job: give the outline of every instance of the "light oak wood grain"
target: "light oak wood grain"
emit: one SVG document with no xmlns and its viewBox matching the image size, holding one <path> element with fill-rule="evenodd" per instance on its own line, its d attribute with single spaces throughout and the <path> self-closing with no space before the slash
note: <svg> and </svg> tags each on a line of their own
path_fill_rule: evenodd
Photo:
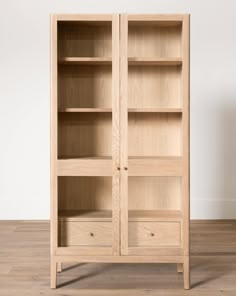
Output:
<svg viewBox="0 0 236 296">
<path fill-rule="evenodd" d="M 148 58 L 170 58 L 181 57 L 181 37 L 182 29 L 180 25 L 174 26 L 146 26 L 139 26 L 141 25 L 135 26 L 134 24 L 131 26 L 129 26 L 129 32 L 128 55 L 129 57 Z"/>
<path fill-rule="evenodd" d="M 184 15 L 183 26 L 182 41 L 183 45 L 182 49 L 183 53 L 184 61 L 182 72 L 182 76 L 183 84 L 182 84 L 183 102 L 183 151 L 184 168 L 183 183 L 183 236 L 184 256 L 185 254 L 184 267 L 184 288 L 189 290 L 190 286 L 190 280 L 189 253 L 190 249 L 189 242 L 189 231 L 190 209 L 190 146 L 190 127 L 189 129 L 190 121 L 189 122 L 190 114 L 190 104 L 189 100 L 190 94 L 190 74 L 189 69 L 190 65 L 189 63 L 190 55 L 189 57 L 190 38 L 190 34 L 189 25 L 190 19 L 189 15 Z"/>
<path fill-rule="evenodd" d="M 112 108 L 112 69 L 111 65 L 88 65 L 84 64 L 80 65 L 75 65 L 71 64 L 67 65 L 60 64 L 58 68 L 58 108 L 103 108 Z"/>
<path fill-rule="evenodd" d="M 121 14 L 120 17 L 120 164 L 122 168 L 128 167 L 128 111 L 127 113 L 128 105 L 128 18 L 126 14 Z M 128 171 L 122 169 L 120 176 L 120 214 L 121 236 L 121 255 L 128 255 Z"/>
<path fill-rule="evenodd" d="M 52 235 L 51 268 L 51 287 L 56 288 L 56 272 L 61 270 L 61 264 L 69 261 L 94 262 L 162 262 L 183 264 L 184 289 L 190 288 L 189 262 L 189 125 L 189 15 L 142 15 L 114 14 L 112 15 L 56 15 L 52 17 L 52 141 L 52 204 Z"/>
<path fill-rule="evenodd" d="M 128 107 L 131 108 L 182 108 L 181 83 L 181 66 L 167 66 L 133 65 L 129 67 L 128 80 Z"/>
<path fill-rule="evenodd" d="M 76 222 L 74 221 L 70 222 L 60 222 L 60 232 L 59 234 L 60 246 L 64 247 L 69 246 L 111 246 L 112 242 L 111 240 L 112 234 L 112 226 L 110 222 Z"/>
<path fill-rule="evenodd" d="M 177 262 L 182 262 L 182 257 L 174 256 L 169 256 L 170 264 L 160 264 L 167 256 L 96 256 L 92 255 L 82 256 L 55 256 L 63 262 L 63 271 L 57 275 L 57 290 L 51 290 L 49 286 L 50 278 L 50 221 L 12 221 L 2 221 L 0 223 L 0 248 L 1 252 L 0 261 L 0 295 L 8 296 L 17 295 L 21 296 L 30 295 L 76 295 L 80 294 L 88 296 L 96 295 L 101 296 L 118 296 L 127 294 L 131 296 L 179 296 L 236 296 L 236 285 L 235 281 L 236 273 L 236 220 L 213 221 L 191 221 L 190 235 L 191 247 L 191 278 L 192 288 L 188 291 L 183 291 L 183 279 L 182 274 L 177 274 L 176 269 Z M 95 263 L 99 259 L 106 263 Z M 111 265 L 107 262 L 117 262 Z M 136 265 L 137 260 L 141 263 Z"/>
<path fill-rule="evenodd" d="M 115 256 L 120 255 L 120 171 L 117 169 L 120 168 L 120 97 L 119 93 L 120 81 L 119 57 L 120 39 L 119 14 L 114 14 L 112 18 L 112 107 L 113 111 L 112 116 L 112 155 L 113 161 L 112 170 L 113 174 L 112 185 L 112 254 Z"/>
<path fill-rule="evenodd" d="M 167 247 L 179 247 L 181 240 L 180 233 L 181 231 L 179 222 L 129 222 L 128 227 L 128 236 L 129 240 L 128 242 L 129 246 L 151 246 L 158 247 L 162 246 Z"/>
<path fill-rule="evenodd" d="M 98 57 L 93 58 L 89 57 L 61 57 L 63 58 L 59 58 L 59 64 L 66 65 L 103 65 L 108 65 L 112 63 L 112 62 L 111 58 L 105 58 L 107 57 L 101 58 L 96 58 Z"/>
<path fill-rule="evenodd" d="M 58 31 L 58 47 L 59 61 L 64 63 L 71 62 L 86 62 L 93 63 L 94 61 L 98 62 L 108 62 L 111 63 L 112 49 L 112 22 L 102 23 L 104 24 L 97 25 L 97 22 L 93 23 L 93 22 L 88 23 L 81 20 L 77 22 L 59 22 Z M 106 58 L 111 58 L 107 61 Z M 84 58 L 86 59 L 79 59 Z"/>
<path fill-rule="evenodd" d="M 129 157 L 128 162 L 129 172 L 129 176 L 158 176 L 162 177 L 169 176 L 182 176 L 183 174 L 183 162 L 181 157 L 164 157 L 166 156 L 160 157 L 136 157 Z"/>
<path fill-rule="evenodd" d="M 75 113 L 67 114 L 69 113 L 59 113 L 58 134 L 58 151 L 59 157 L 70 157 L 107 156 L 112 156 L 112 118 L 111 113 L 80 113 L 79 115 Z"/>
<path fill-rule="evenodd" d="M 68 159 L 62 159 L 57 161 L 57 175 L 60 176 L 111 176 L 112 174 L 112 160 L 108 158 L 99 157 L 93 158 L 85 157 L 85 158 L 78 159 L 80 158 Z"/>
<path fill-rule="evenodd" d="M 83 210 L 87 211 L 98 210 L 112 210 L 112 177 L 80 176 L 82 177 L 59 177 L 58 184 L 58 196 L 59 208 L 61 211 L 66 210 Z"/>
<path fill-rule="evenodd" d="M 144 66 L 142 65 L 161 66 L 173 66 L 182 65 L 182 59 L 177 57 L 178 58 L 147 58 L 129 57 L 128 59 L 128 63 L 130 66 L 135 65 Z"/>
<path fill-rule="evenodd" d="M 162 113 L 158 114 L 154 113 L 149 114 L 147 113 L 129 113 L 128 136 L 128 156 L 182 156 L 182 125 L 181 114 L 171 113 L 164 114 Z"/>
</svg>

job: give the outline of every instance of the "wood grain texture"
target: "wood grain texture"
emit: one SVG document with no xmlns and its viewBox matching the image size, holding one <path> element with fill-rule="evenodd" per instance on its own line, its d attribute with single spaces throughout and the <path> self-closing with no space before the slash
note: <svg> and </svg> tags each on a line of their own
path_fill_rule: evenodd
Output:
<svg viewBox="0 0 236 296">
<path fill-rule="evenodd" d="M 105 58 L 107 57 L 101 58 L 96 58 L 98 57 L 93 58 L 89 57 L 62 57 L 64 58 L 59 58 L 58 63 L 64 65 L 101 65 L 110 65 L 112 62 L 111 58 Z"/>
<path fill-rule="evenodd" d="M 181 231 L 179 222 L 129 222 L 128 227 L 128 242 L 129 246 L 151 246 L 158 247 L 162 246 L 167 247 L 180 247 L 181 239 L 180 233 Z"/>
<path fill-rule="evenodd" d="M 129 67 L 128 80 L 128 108 L 182 108 L 181 85 L 181 66 L 157 66 L 143 65 L 141 66 L 133 65 Z"/>
<path fill-rule="evenodd" d="M 60 176 L 112 176 L 112 160 L 108 158 L 98 157 L 92 158 L 87 157 L 79 159 L 80 158 L 70 159 L 62 159 L 57 161 L 57 175 Z"/>
<path fill-rule="evenodd" d="M 112 108 L 112 69 L 111 65 L 88 65 L 84 64 L 80 65 L 75 65 L 71 64 L 67 65 L 60 64 L 58 68 L 58 108 Z"/>
<path fill-rule="evenodd" d="M 56 160 L 53 165 L 58 179 L 58 191 L 56 203 L 52 204 L 57 223 L 54 234 L 60 238 L 53 250 L 51 287 L 56 287 L 56 272 L 61 262 L 74 260 L 104 262 L 158 262 L 170 262 L 183 264 L 185 290 L 189 288 L 189 243 L 188 232 L 189 210 L 189 159 L 188 152 L 189 138 L 187 134 L 189 130 L 189 24 L 187 15 L 115 15 L 77 15 L 58 15 L 53 17 L 58 24 L 58 41 L 54 36 L 53 59 L 56 70 L 51 76 L 58 80 L 51 86 L 58 88 L 53 99 L 58 101 L 54 105 L 56 132 Z M 58 50 L 54 47 L 57 42 Z"/>
<path fill-rule="evenodd" d="M 166 157 L 162 156 L 164 157 L 131 157 L 128 159 L 129 175 L 130 176 L 158 176 L 162 177 L 169 176 L 182 176 L 183 174 L 183 162 L 181 157 Z"/>
<path fill-rule="evenodd" d="M 118 296 L 127 294 L 133 296 L 210 296 L 236 296 L 236 220 L 226 221 L 192 221 L 190 230 L 191 253 L 191 280 L 192 288 L 188 291 L 183 291 L 183 279 L 182 274 L 177 274 L 176 264 L 154 264 L 156 257 L 131 256 L 122 259 L 130 262 L 138 260 L 142 264 L 129 263 L 123 264 L 115 257 L 116 264 L 100 263 L 85 263 L 90 260 L 96 262 L 98 256 L 60 256 L 63 262 L 63 270 L 57 277 L 58 290 L 51 290 L 49 286 L 50 278 L 50 221 L 0 221 L 0 295 L 9 296 L 16 295 L 21 296 L 30 295 L 79 295 Z M 111 257 L 104 256 L 104 262 L 111 262 Z M 179 262 L 173 255 L 172 262 Z M 159 257 L 160 263 L 163 259 Z"/>
<path fill-rule="evenodd" d="M 154 25 L 161 26 L 159 25 L 164 26 L 168 25 L 172 26 L 181 25 L 182 20 L 184 15 L 182 14 L 130 14 L 129 13 L 128 18 L 129 23 L 136 25 L 138 23 L 143 26 L 146 22 L 146 25 L 150 26 Z"/>
<path fill-rule="evenodd" d="M 103 25 L 105 22 L 106 24 L 111 21 L 112 21 L 112 15 L 110 14 L 57 14 L 56 16 L 58 21 L 71 23 L 79 21 L 80 22 L 84 22 L 89 25 L 92 21 L 92 25 Z"/>
<path fill-rule="evenodd" d="M 112 155 L 112 117 L 111 113 L 78 113 L 80 114 L 72 113 L 59 113 L 58 134 L 58 153 L 60 158 L 69 157 L 90 157 L 99 156 L 103 157 Z"/>
<path fill-rule="evenodd" d="M 112 226 L 110 222 L 77 222 L 71 221 L 73 222 L 60 222 L 59 233 L 59 238 L 60 246 L 64 247 L 77 246 L 111 246 L 112 242 Z"/>
<path fill-rule="evenodd" d="M 182 181 L 180 177 L 142 177 L 129 177 L 129 188 L 128 188 L 129 206 L 128 204 L 129 210 L 182 210 Z"/>
<path fill-rule="evenodd" d="M 62 209 L 64 210 L 59 210 L 59 216 L 58 218 L 60 222 L 112 222 L 112 210 L 90 210 L 70 209 L 66 210 Z M 159 210 L 140 210 L 137 209 L 133 210 L 128 210 L 128 219 L 133 222 L 136 221 L 148 222 L 159 221 L 182 221 L 182 214 L 180 210 L 167 210 L 163 209 Z"/>
<path fill-rule="evenodd" d="M 128 19 L 126 14 L 122 14 L 120 17 L 120 164 L 122 168 L 128 167 L 128 109 Z M 128 170 L 121 170 L 120 179 L 120 211 L 121 239 L 121 255 L 128 255 Z"/>
<path fill-rule="evenodd" d="M 99 177 L 91 176 L 83 176 L 79 177 L 59 177 L 58 182 L 58 194 L 59 210 L 83 210 L 87 211 L 98 210 L 112 210 L 112 177 L 105 177 L 97 176 Z"/>
<path fill-rule="evenodd" d="M 120 172 L 118 169 L 120 166 L 120 99 L 119 95 L 120 79 L 119 56 L 120 48 L 120 41 L 119 14 L 114 14 L 112 18 L 112 156 L 113 160 L 112 171 L 113 175 L 112 186 L 112 254 L 116 256 L 120 254 Z"/>
<path fill-rule="evenodd" d="M 182 129 L 181 114 L 171 113 L 164 114 L 162 113 L 158 114 L 154 113 L 129 113 L 128 138 L 128 155 L 131 156 L 182 156 Z"/>
<path fill-rule="evenodd" d="M 91 22 L 88 25 L 88 22 L 78 21 L 80 22 L 60 22 L 58 28 L 58 49 L 59 61 L 66 62 L 71 60 L 69 59 L 74 57 L 91 58 L 110 58 L 110 62 L 111 64 L 112 46 L 112 23 L 108 22 L 104 24 L 98 25 Z M 82 61 L 79 58 L 77 61 L 78 62 Z"/>
<path fill-rule="evenodd" d="M 66 108 L 61 108 L 57 111 L 60 112 L 79 112 L 77 113 L 84 112 L 103 112 L 101 113 L 106 112 L 112 112 L 112 109 L 110 108 L 70 108 L 64 107 Z M 171 111 L 169 112 L 173 112 L 175 111 Z M 177 110 L 176 112 L 178 112 Z"/>
<path fill-rule="evenodd" d="M 148 58 L 172 58 L 181 57 L 181 26 L 151 26 L 141 26 L 129 25 L 129 29 L 128 55 L 129 57 Z"/>
<path fill-rule="evenodd" d="M 147 58 L 129 57 L 128 59 L 128 63 L 130 66 L 135 65 L 144 66 L 142 65 L 157 66 L 178 66 L 182 65 L 182 59 L 180 58 Z"/>
</svg>

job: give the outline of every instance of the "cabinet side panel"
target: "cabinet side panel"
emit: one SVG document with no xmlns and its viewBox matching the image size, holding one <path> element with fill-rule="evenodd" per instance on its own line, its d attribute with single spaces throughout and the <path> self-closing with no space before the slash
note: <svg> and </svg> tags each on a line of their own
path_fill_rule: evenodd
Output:
<svg viewBox="0 0 236 296">
<path fill-rule="evenodd" d="M 112 18 L 112 146 L 113 168 L 112 198 L 112 233 L 113 237 L 112 244 L 112 255 L 120 255 L 120 193 L 120 176 L 119 172 L 117 168 L 120 167 L 120 137 L 119 130 L 120 132 L 119 121 L 119 59 L 119 14 L 114 14 Z"/>
<path fill-rule="evenodd" d="M 122 14 L 120 18 L 120 74 L 120 123 L 120 144 L 121 142 L 120 151 L 121 173 L 120 199 L 121 201 L 120 210 L 121 208 L 121 255 L 128 255 L 128 171 L 123 169 L 123 168 L 128 166 L 128 146 L 127 139 L 128 126 L 127 97 L 128 93 L 127 89 L 128 77 L 128 62 L 127 58 L 128 40 L 128 23 L 126 14 Z"/>
<path fill-rule="evenodd" d="M 57 19 L 55 16 L 51 16 L 51 107 L 50 105 L 51 110 L 50 119 L 50 143 L 51 151 L 50 156 L 51 182 L 50 186 L 51 190 L 51 218 L 50 222 L 51 232 L 51 255 L 55 254 L 55 250 L 58 244 L 57 237 L 58 233 L 57 228 L 57 174 L 56 170 L 57 150 Z"/>
<path fill-rule="evenodd" d="M 184 164 L 183 187 L 183 219 L 184 217 L 183 225 L 183 239 L 184 255 L 189 257 L 189 231 L 190 209 L 190 193 L 189 170 L 189 98 L 190 94 L 189 81 L 189 60 L 190 38 L 190 33 L 189 29 L 190 19 L 189 15 L 185 15 L 183 19 L 182 47 L 183 51 L 183 67 L 182 71 L 183 85 L 183 158 Z"/>
</svg>

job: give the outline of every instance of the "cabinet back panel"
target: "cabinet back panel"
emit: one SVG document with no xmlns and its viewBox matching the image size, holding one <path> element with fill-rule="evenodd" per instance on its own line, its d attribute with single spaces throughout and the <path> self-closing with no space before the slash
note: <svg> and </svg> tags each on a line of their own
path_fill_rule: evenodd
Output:
<svg viewBox="0 0 236 296">
<path fill-rule="evenodd" d="M 58 121 L 58 153 L 59 157 L 82 157 L 105 156 L 111 156 L 112 134 L 112 117 L 111 113 L 67 113 L 59 114 Z"/>
<path fill-rule="evenodd" d="M 150 26 L 146 25 L 142 26 L 140 25 L 136 26 L 132 25 L 131 27 L 129 24 L 128 39 L 128 57 L 155 57 L 159 58 L 176 57 L 181 57 L 181 40 L 182 26 L 162 26 L 154 25 Z"/>
<path fill-rule="evenodd" d="M 128 132 L 128 156 L 181 156 L 182 152 L 182 131 L 181 133 L 182 125 L 182 118 L 181 114 L 177 114 L 165 113 L 161 114 L 155 113 L 129 113 Z"/>
<path fill-rule="evenodd" d="M 111 23 L 107 23 L 100 25 L 97 22 L 96 25 L 89 24 L 89 25 L 83 22 L 74 22 L 70 23 L 63 23 L 59 24 L 58 29 L 58 53 L 59 57 L 66 57 L 64 56 L 73 57 L 111 57 L 112 53 L 112 28 Z"/>
<path fill-rule="evenodd" d="M 112 104 L 112 80 L 111 66 L 104 66 L 98 65 L 94 66 L 78 65 L 74 66 L 64 65 L 60 65 L 58 71 L 58 102 L 59 108 L 64 108 L 68 107 L 75 108 L 93 108 L 91 107 L 111 108 Z"/>
<path fill-rule="evenodd" d="M 129 66 L 128 79 L 128 106 L 131 108 L 149 108 L 166 108 L 170 107 L 175 108 L 182 108 L 181 89 L 181 66 Z"/>
<path fill-rule="evenodd" d="M 128 182 L 128 206 L 129 210 L 181 210 L 182 206 L 181 207 L 182 201 L 181 195 L 182 189 L 182 177 L 129 177 Z"/>
<path fill-rule="evenodd" d="M 59 210 L 112 210 L 112 177 L 58 177 L 58 204 Z"/>
</svg>

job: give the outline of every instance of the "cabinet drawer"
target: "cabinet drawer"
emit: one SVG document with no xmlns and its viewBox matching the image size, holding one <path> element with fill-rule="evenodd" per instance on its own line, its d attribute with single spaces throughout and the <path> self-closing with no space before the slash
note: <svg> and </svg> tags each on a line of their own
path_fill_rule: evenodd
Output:
<svg viewBox="0 0 236 296">
<path fill-rule="evenodd" d="M 165 247 L 163 246 L 170 247 L 180 247 L 181 241 L 181 231 L 180 222 L 129 222 L 128 235 L 128 240 L 129 246 L 148 246 Z"/>
<path fill-rule="evenodd" d="M 111 222 L 59 222 L 60 227 L 59 228 L 59 236 L 60 246 L 111 246 L 112 240 L 112 226 Z"/>
</svg>

